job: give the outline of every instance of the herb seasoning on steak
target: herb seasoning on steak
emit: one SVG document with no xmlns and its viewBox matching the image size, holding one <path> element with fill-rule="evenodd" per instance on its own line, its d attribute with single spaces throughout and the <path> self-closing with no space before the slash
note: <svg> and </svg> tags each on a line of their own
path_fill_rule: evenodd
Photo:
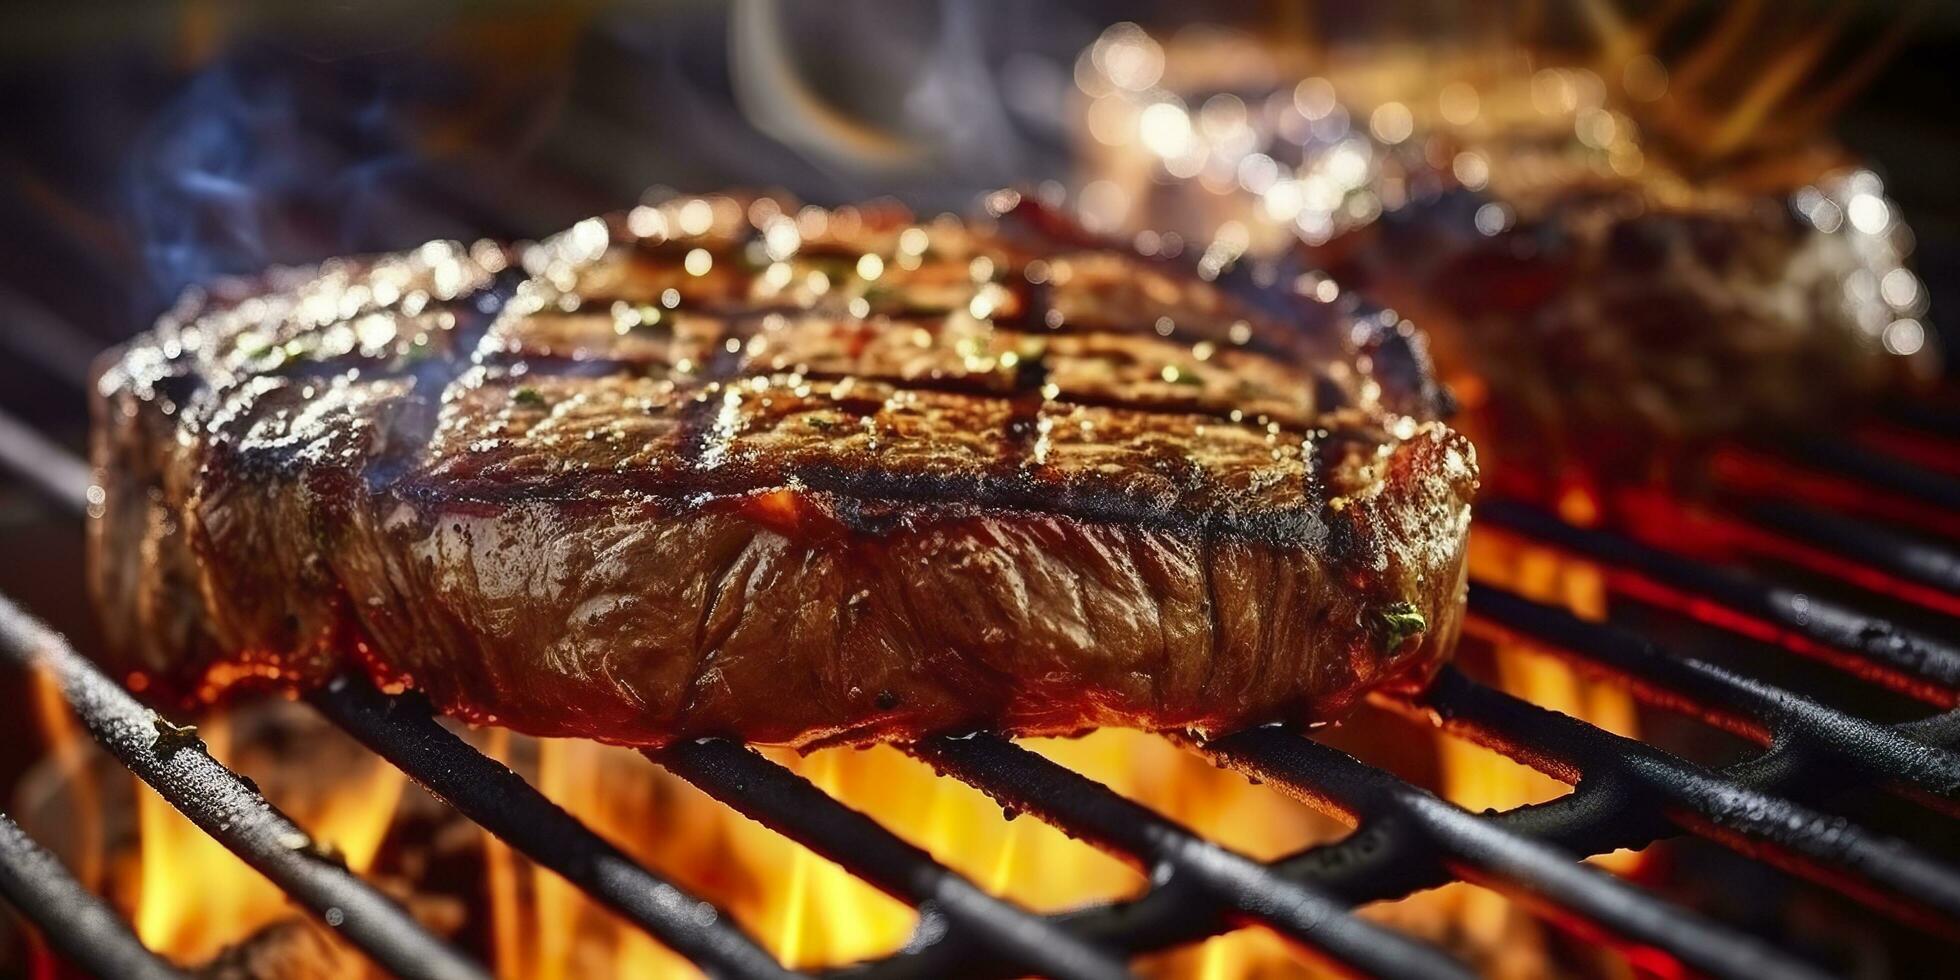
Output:
<svg viewBox="0 0 1960 980">
<path fill-rule="evenodd" d="M 1056 735 L 1101 725 L 1212 732 L 1264 721 L 1331 718 L 1372 686 L 1421 683 L 1451 650 L 1463 607 L 1463 547 L 1477 474 L 1471 447 L 1436 419 L 1435 392 L 1405 336 L 1353 310 L 1280 330 L 1213 283 L 1093 239 L 1006 192 L 977 221 L 916 221 L 894 208 L 797 209 L 772 199 L 688 198 L 584 223 L 536 247 L 447 245 L 222 285 L 193 297 L 109 363 L 100 377 L 94 456 L 105 498 L 92 529 L 93 575 L 116 667 L 163 699 L 210 699 L 244 680 L 310 686 L 348 669 L 424 692 L 445 712 L 534 733 L 649 745 L 707 734 L 800 745 L 978 728 Z"/>
</svg>

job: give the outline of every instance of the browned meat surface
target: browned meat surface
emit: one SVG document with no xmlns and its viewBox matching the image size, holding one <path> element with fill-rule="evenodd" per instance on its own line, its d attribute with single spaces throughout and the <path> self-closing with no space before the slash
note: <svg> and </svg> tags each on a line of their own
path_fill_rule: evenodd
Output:
<svg viewBox="0 0 1960 980">
<path fill-rule="evenodd" d="M 1281 261 L 1313 290 L 1355 290 L 1410 317 L 1432 339 L 1437 366 L 1467 410 L 1455 423 L 1479 444 L 1491 482 L 1578 467 L 1618 477 L 1646 477 L 1710 440 L 1832 419 L 1938 374 L 1924 325 L 1925 293 L 1905 264 L 1912 240 L 1877 176 L 1831 145 L 1745 152 L 1710 162 L 1685 140 L 1654 135 L 1669 103 L 1584 69 L 1549 68 L 1517 51 L 1382 45 L 1312 54 L 1240 35 L 1189 31 L 1158 43 L 1119 27 L 1090 52 L 1103 71 L 1084 107 L 1086 179 L 1103 182 L 1083 194 L 1084 209 L 1120 212 L 1124 228 L 1176 232 L 1222 255 Z M 1162 67 L 1152 88 L 1122 84 L 1140 60 Z M 1179 126 L 1164 104 L 1189 109 L 1189 133 Z M 1135 115 L 1134 138 L 1117 126 L 1125 107 Z M 1155 105 L 1157 131 L 1144 132 L 1143 107 Z"/>
<path fill-rule="evenodd" d="M 1830 420 L 1903 388 L 1930 383 L 1938 371 L 1919 322 L 1921 288 L 1900 262 L 1904 235 L 1877 177 L 1865 170 L 1817 162 L 1752 183 L 1681 184 L 1654 174 L 1602 177 L 1583 161 L 1537 159 L 1560 151 L 1533 144 L 1484 154 L 1535 177 L 1469 188 L 1443 172 L 1431 172 L 1433 193 L 1308 250 L 1308 262 L 1415 319 L 1434 338 L 1437 359 L 1470 413 L 1463 423 L 1502 465 L 1544 470 L 1575 462 L 1608 475 L 1645 476 L 1687 451 L 1727 436 Z"/>
<path fill-rule="evenodd" d="M 1463 602 L 1462 550 L 1477 473 L 1469 445 L 1435 419 L 1434 395 L 1403 333 L 1329 309 L 1320 322 L 1279 329 L 1182 269 L 1115 250 L 1004 194 L 982 220 L 917 222 L 889 208 L 784 211 L 776 200 L 686 199 L 586 223 L 528 250 L 434 245 L 406 255 L 342 262 L 194 297 L 108 364 L 99 381 L 95 459 L 106 495 L 92 532 L 95 583 L 117 667 L 162 698 L 209 698 L 244 680 L 307 685 L 349 668 L 425 692 L 445 711 L 534 733 L 646 744 L 715 733 L 780 744 L 872 739 L 981 726 L 1023 733 L 1066 733 L 1097 725 L 1213 731 L 1267 720 L 1329 718 L 1375 685 L 1420 683 L 1451 650 Z"/>
</svg>

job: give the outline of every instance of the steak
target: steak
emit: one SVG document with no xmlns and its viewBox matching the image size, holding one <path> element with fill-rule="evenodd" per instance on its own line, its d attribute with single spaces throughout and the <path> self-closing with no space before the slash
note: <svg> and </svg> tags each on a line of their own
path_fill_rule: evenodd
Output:
<svg viewBox="0 0 1960 980">
<path fill-rule="evenodd" d="M 1471 411 L 1463 424 L 1502 466 L 1549 472 L 1573 460 L 1607 476 L 1638 478 L 1665 471 L 1674 460 L 1735 434 L 1792 429 L 1839 418 L 1901 390 L 1927 387 L 1938 375 L 1938 354 L 1913 316 L 1923 311 L 1915 278 L 1902 265 L 1909 233 L 1894 219 L 1860 228 L 1842 217 L 1850 210 L 1894 211 L 1872 171 L 1819 158 L 1753 182 L 1689 182 L 1659 173 L 1604 179 L 1532 158 L 1564 156 L 1554 148 L 1532 145 L 1485 153 L 1523 161 L 1510 169 L 1541 178 L 1471 189 L 1440 179 L 1437 197 L 1405 206 L 1305 253 L 1305 261 L 1415 318 L 1436 341 L 1437 355 Z"/>
<path fill-rule="evenodd" d="M 1526 492 L 1574 469 L 1626 480 L 1663 474 L 1713 441 L 1831 421 L 1907 388 L 1928 386 L 1940 376 L 1939 355 L 1921 322 L 1926 293 L 1905 264 L 1913 243 L 1880 179 L 1839 146 L 1758 149 L 1715 165 L 1695 155 L 1706 141 L 1665 138 L 1668 105 L 1614 90 L 1589 71 L 1547 67 L 1511 46 L 1440 52 L 1433 46 L 1377 44 L 1302 59 L 1297 51 L 1244 35 L 1183 32 L 1162 42 L 1160 84 L 1128 91 L 1115 76 L 1101 78 L 1084 113 L 1107 112 L 1109 99 L 1176 100 L 1214 126 L 1233 120 L 1203 169 L 1084 125 L 1080 146 L 1087 176 L 1117 185 L 1130 223 L 1212 244 L 1213 253 L 1279 263 L 1282 281 L 1357 291 L 1412 318 L 1431 339 L 1441 375 L 1462 398 L 1465 412 L 1451 420 L 1482 449 L 1486 481 Z M 1219 156 L 1244 158 L 1240 182 L 1217 180 Z M 1107 33 L 1098 46 L 1147 42 L 1127 26 Z M 1118 72 L 1127 58 L 1089 59 Z"/>
<path fill-rule="evenodd" d="M 420 689 L 445 713 L 533 733 L 645 745 L 714 734 L 795 746 L 980 728 L 1054 735 L 1107 725 L 1214 732 L 1265 721 L 1330 719 L 1371 687 L 1423 683 L 1453 647 L 1464 598 L 1463 550 L 1477 471 L 1469 444 L 1437 420 L 1438 394 L 1400 321 L 1340 304 L 1281 328 L 1224 285 L 1090 237 L 1052 213 L 1003 191 L 978 219 L 918 221 L 892 206 L 802 210 L 773 198 L 692 197 L 585 222 L 540 245 L 448 244 L 221 284 L 187 297 L 154 330 L 111 357 L 99 378 L 93 453 L 104 495 L 91 529 L 92 575 L 114 666 L 157 699 L 207 701 L 243 684 L 315 685 L 352 669 L 392 689 Z"/>
</svg>

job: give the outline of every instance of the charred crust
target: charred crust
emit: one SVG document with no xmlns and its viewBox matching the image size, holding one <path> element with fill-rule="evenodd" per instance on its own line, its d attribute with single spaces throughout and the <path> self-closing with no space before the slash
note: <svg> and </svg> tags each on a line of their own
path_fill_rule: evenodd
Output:
<svg viewBox="0 0 1960 980">
<path fill-rule="evenodd" d="M 1424 634 L 1420 651 L 1379 652 L 1398 620 L 1369 621 L 1365 612 L 1417 592 L 1397 547 L 1459 561 L 1462 504 L 1431 526 L 1403 519 L 1475 478 L 1435 465 L 1428 408 L 1388 403 L 1372 391 L 1418 384 L 1424 368 L 1388 334 L 1368 356 L 1384 367 L 1373 386 L 1349 319 L 1288 331 L 1162 260 L 1144 261 L 1030 211 L 999 233 L 938 223 L 918 265 L 887 264 L 884 283 L 905 295 L 904 314 L 863 313 L 868 283 L 846 283 L 860 250 L 821 244 L 831 298 L 730 298 L 728 276 L 748 290 L 771 269 L 732 262 L 747 234 L 713 245 L 718 283 L 672 279 L 685 248 L 644 248 L 613 229 L 602 253 L 559 270 L 498 273 L 449 301 L 455 326 L 425 354 L 228 362 L 208 349 L 177 353 L 136 382 L 167 340 L 140 340 L 100 388 L 133 465 L 111 493 L 149 495 L 186 530 L 172 539 L 197 567 L 123 607 L 141 614 L 174 601 L 197 623 L 146 634 L 189 637 L 174 650 L 153 639 L 136 659 L 165 685 L 311 684 L 355 663 L 379 679 L 423 687 L 448 711 L 516 724 L 504 701 L 537 697 L 509 678 L 554 670 L 605 706 L 570 708 L 567 694 L 523 720 L 533 730 L 645 741 L 709 731 L 809 744 L 982 724 L 1036 733 L 1111 723 L 1203 727 L 1334 709 L 1382 669 L 1440 654 L 1448 639 Z M 948 604 L 996 614 L 997 599 L 970 593 L 1053 542 L 1092 550 L 1051 556 L 1046 586 L 1177 591 L 1116 599 L 1194 612 L 1197 633 L 1253 630 L 1237 647 L 1204 653 L 1249 660 L 1185 672 L 1204 686 L 1313 685 L 1314 701 L 1227 708 L 1172 691 L 1168 629 L 1145 638 L 1146 657 L 1094 682 L 1081 628 L 1031 651 L 1016 632 L 1038 616 L 946 640 Z M 499 588 L 536 589 L 531 564 L 568 529 L 660 537 L 715 533 L 734 553 L 630 555 L 610 570 L 653 579 L 680 565 L 687 620 L 618 646 L 614 632 L 589 642 L 601 661 L 541 667 L 538 644 L 565 641 L 568 620 L 645 619 L 638 577 L 595 597 L 527 634 L 484 624 L 481 604 L 521 619 L 529 603 L 483 592 L 505 563 L 519 566 Z M 777 311 L 825 316 L 849 354 L 826 364 L 757 364 Z M 726 698 L 758 669 L 805 693 L 810 724 L 732 716 Z M 606 321 L 610 295 L 631 298 L 651 280 L 688 286 L 662 331 Z M 1273 645 L 1283 630 L 1244 622 L 1251 608 L 1328 627 L 1311 654 Z M 870 371 L 861 349 L 902 336 L 926 368 Z M 849 578 L 873 568 L 937 576 L 938 595 Z M 1031 255 L 1075 264 L 1076 283 L 1026 280 Z M 807 564 L 844 576 L 792 594 L 766 594 Z M 664 670 L 658 693 L 634 688 L 613 670 Z M 996 286 L 1010 294 L 998 323 L 971 311 Z M 841 676 L 870 656 L 902 660 L 895 673 Z M 555 348 L 530 340 L 596 323 L 600 330 Z M 770 616 L 766 655 L 737 626 Z M 570 545 L 565 561 L 589 575 L 593 558 Z M 944 359 L 955 325 L 975 342 Z M 1059 301 L 1081 317 L 1051 325 Z M 1057 689 L 1079 668 L 1086 691 Z M 1198 377 L 1216 347 L 1211 385 Z M 620 256 L 655 268 L 605 266 Z"/>
</svg>

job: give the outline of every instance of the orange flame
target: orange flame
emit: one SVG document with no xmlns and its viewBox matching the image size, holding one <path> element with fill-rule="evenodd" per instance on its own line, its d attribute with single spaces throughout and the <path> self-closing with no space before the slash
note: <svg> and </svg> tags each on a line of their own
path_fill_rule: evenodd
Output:
<svg viewBox="0 0 1960 980">
<path fill-rule="evenodd" d="M 139 845 L 133 920 L 138 936 L 152 948 L 180 963 L 203 963 L 269 925 L 301 914 L 281 892 L 139 781 L 135 793 Z M 405 776 L 379 759 L 370 759 L 326 793 L 278 792 L 278 783 L 268 779 L 268 795 L 325 847 L 338 851 L 356 873 L 368 870 L 380 850 L 403 792 Z M 232 720 L 220 714 L 201 726 L 198 733 L 215 759 L 234 766 L 247 749 L 235 743 Z"/>
<path fill-rule="evenodd" d="M 595 830 L 697 894 L 712 897 L 787 964 L 805 969 L 837 965 L 892 953 L 910 937 L 917 913 L 792 842 L 734 813 L 630 750 L 579 741 L 529 739 L 491 730 L 484 746 Z M 1034 819 L 1010 819 L 986 796 L 890 747 L 767 754 L 994 892 L 1041 913 L 1135 896 L 1145 883 L 1137 870 Z M 1302 804 L 1215 767 L 1168 739 L 1108 729 L 1077 739 L 1027 739 L 1027 746 L 1229 847 L 1266 861 L 1340 837 L 1343 827 Z M 697 976 L 689 963 L 485 834 L 485 902 L 496 968 L 500 976 L 555 978 L 607 975 Z M 137 796 L 141 843 L 135 920 L 140 937 L 181 962 L 203 962 L 260 928 L 295 914 L 282 895 L 145 789 Z M 1494 976 L 1527 976 L 1546 965 L 1535 921 L 1498 895 L 1458 884 L 1364 910 L 1364 914 L 1463 950 Z M 375 767 L 310 811 L 291 803 L 295 818 L 341 848 L 356 871 L 367 868 L 380 846 L 402 789 L 400 774 L 375 760 Z M 1222 978 L 1324 975 L 1287 943 L 1261 929 L 1249 928 L 1139 962 L 1146 975 Z M 1506 759 L 1455 740 L 1439 740 L 1445 795 L 1473 808 L 1511 806 L 1556 795 L 1562 788 Z M 1506 652 L 1499 661 L 1504 685 L 1526 696 L 1624 731 L 1632 716 L 1614 692 L 1593 688 L 1543 656 Z M 1509 569 L 1518 587 L 1569 591 L 1569 598 L 1596 594 L 1596 581 L 1541 552 L 1481 543 L 1478 564 Z M 233 726 L 220 717 L 201 731 L 215 755 L 226 760 L 239 751 Z"/>
<path fill-rule="evenodd" d="M 1534 601 L 1561 606 L 1582 619 L 1600 621 L 1606 619 L 1608 589 L 1606 572 L 1595 564 L 1531 542 L 1500 534 L 1472 534 L 1468 560 L 1476 580 L 1506 588 Z M 1619 686 L 1586 678 L 1539 647 L 1507 637 L 1494 638 L 1499 687 L 1541 706 L 1591 722 L 1612 733 L 1637 736 L 1638 725 L 1633 697 Z M 1553 798 L 1567 791 L 1566 785 L 1459 738 L 1442 740 L 1444 795 L 1469 809 L 1508 808 Z M 1601 509 L 1596 495 L 1588 488 L 1571 486 L 1561 494 L 1555 506 L 1563 519 L 1581 525 L 1597 523 Z M 1594 862 L 1622 874 L 1632 871 L 1639 859 L 1634 852 L 1622 851 L 1597 857 Z"/>
</svg>

